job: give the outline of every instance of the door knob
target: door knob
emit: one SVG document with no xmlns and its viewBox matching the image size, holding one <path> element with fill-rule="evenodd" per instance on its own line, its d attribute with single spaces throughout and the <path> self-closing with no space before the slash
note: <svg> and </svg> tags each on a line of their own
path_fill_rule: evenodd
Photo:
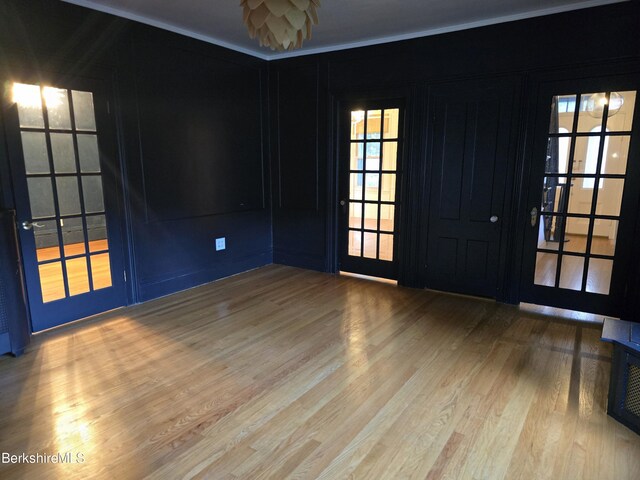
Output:
<svg viewBox="0 0 640 480">
<path fill-rule="evenodd" d="M 36 228 L 44 228 L 44 225 L 37 223 L 38 222 L 23 221 L 21 225 L 24 230 L 31 230 L 35 227 Z"/>
<path fill-rule="evenodd" d="M 499 217 L 494 215 L 490 217 L 490 222 L 492 223 L 496 223 L 498 221 Z"/>
<path fill-rule="evenodd" d="M 532 227 L 535 227 L 537 223 L 538 211 L 537 207 L 533 207 L 530 213 L 531 217 L 530 221 Z"/>
</svg>

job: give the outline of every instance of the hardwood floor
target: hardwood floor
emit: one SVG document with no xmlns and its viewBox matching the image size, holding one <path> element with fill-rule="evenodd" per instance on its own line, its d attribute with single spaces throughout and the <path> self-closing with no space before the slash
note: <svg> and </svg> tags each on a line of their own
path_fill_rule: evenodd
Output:
<svg viewBox="0 0 640 480">
<path fill-rule="evenodd" d="M 637 479 L 640 468 L 640 437 L 605 414 L 611 346 L 599 342 L 599 326 L 573 323 L 482 300 L 395 287 L 388 284 L 276 266 L 270 266 L 149 303 L 117 311 L 39 335 L 24 357 L 0 359 L 0 453 L 83 453 L 84 464 L 0 464 L 0 477 L 33 479 L 142 478 L 282 479 L 286 478 L 461 479 Z"/>
</svg>

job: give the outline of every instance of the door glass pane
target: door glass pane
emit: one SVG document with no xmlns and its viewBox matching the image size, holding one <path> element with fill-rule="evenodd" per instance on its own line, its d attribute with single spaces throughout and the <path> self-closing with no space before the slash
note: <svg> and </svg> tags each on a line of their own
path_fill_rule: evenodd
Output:
<svg viewBox="0 0 640 480">
<path fill-rule="evenodd" d="M 60 219 L 60 223 L 64 245 L 64 253 L 65 257 L 74 256 L 84 254 L 86 250 L 85 245 L 85 236 L 81 217 Z"/>
<path fill-rule="evenodd" d="M 539 285 L 553 287 L 555 286 L 556 272 L 558 255 L 550 253 L 539 252 L 537 253 L 534 284 Z"/>
<path fill-rule="evenodd" d="M 348 237 L 348 255 L 353 256 L 361 256 L 361 232 L 359 231 L 349 230 Z"/>
<path fill-rule="evenodd" d="M 366 187 L 365 192 L 365 200 L 378 200 L 379 184 L 380 175 L 378 174 L 367 173 L 365 176 L 365 183 Z"/>
<path fill-rule="evenodd" d="M 568 214 L 590 214 L 593 200 L 593 188 L 584 188 L 581 184 L 581 179 L 574 179 L 570 192 L 568 207 Z"/>
<path fill-rule="evenodd" d="M 365 205 L 365 209 L 364 228 L 371 230 L 377 230 L 378 226 L 378 204 L 366 203 Z"/>
<path fill-rule="evenodd" d="M 55 216 L 54 202 L 52 185 L 50 177 L 32 177 L 27 179 L 28 188 L 31 210 L 31 215 L 33 219 Z"/>
<path fill-rule="evenodd" d="M 366 139 L 377 139 L 381 138 L 381 110 L 368 110 L 367 113 L 367 128 Z"/>
<path fill-rule="evenodd" d="M 383 145 L 383 151 L 382 170 L 389 171 L 395 171 L 397 162 L 397 152 L 398 146 L 397 142 L 385 142 Z"/>
<path fill-rule="evenodd" d="M 586 290 L 587 292 L 608 295 L 610 290 L 611 278 L 613 266 L 613 260 L 591 258 L 589 262 L 589 267 Z"/>
<path fill-rule="evenodd" d="M 89 246 L 90 252 L 102 251 L 108 249 L 108 244 L 106 224 L 106 219 L 104 215 L 98 215 L 94 216 L 90 216 L 86 217 L 87 229 L 87 233 L 89 241 Z"/>
<path fill-rule="evenodd" d="M 596 172 L 599 153 L 600 137 L 593 135 L 595 136 L 581 137 L 576 138 L 576 144 L 573 163 L 573 173 L 595 174 Z"/>
<path fill-rule="evenodd" d="M 565 251 L 577 253 L 586 253 L 586 247 L 590 222 L 589 218 L 569 217 L 566 220 L 566 226 L 563 246 L 563 250 Z"/>
<path fill-rule="evenodd" d="M 80 166 L 82 173 L 98 173 L 101 171 L 100 166 L 98 144 L 96 135 L 89 135 L 77 134 L 79 161 L 80 159 Z"/>
<path fill-rule="evenodd" d="M 364 249 L 363 256 L 366 258 L 373 258 L 373 259 L 377 258 L 377 234 L 368 232 L 364 232 Z"/>
<path fill-rule="evenodd" d="M 617 220 L 596 220 L 596 225 L 594 229 L 594 235 L 592 239 L 591 254 L 612 256 L 615 254 L 615 250 L 617 238 L 618 222 Z"/>
<path fill-rule="evenodd" d="M 93 96 L 91 92 L 75 91 L 75 89 L 72 93 L 76 130 L 95 131 L 96 129 L 96 125 L 93 101 Z"/>
<path fill-rule="evenodd" d="M 35 239 L 36 251 L 36 256 L 38 261 L 41 262 L 60 258 L 60 253 L 58 233 L 56 220 L 40 220 L 36 223 L 42 227 L 35 227 L 34 225 L 33 231 Z"/>
<path fill-rule="evenodd" d="M 396 176 L 395 174 L 382 174 L 382 186 L 381 199 L 382 201 L 395 202 L 396 198 L 395 199 Z"/>
<path fill-rule="evenodd" d="M 624 179 L 615 179 L 607 178 L 601 180 L 601 184 L 596 209 L 596 214 L 601 215 L 620 216 L 620 211 L 624 186 Z"/>
<path fill-rule="evenodd" d="M 81 213 L 79 191 L 78 186 L 77 177 L 73 176 L 73 177 L 56 177 L 57 192 L 60 212 L 60 215 L 78 215 Z"/>
<path fill-rule="evenodd" d="M 567 289 L 580 291 L 582 289 L 582 285 L 584 262 L 584 257 L 570 256 L 566 255 L 562 257 L 562 262 L 560 276 L 559 287 Z"/>
<path fill-rule="evenodd" d="M 385 231 L 392 232 L 394 231 L 395 211 L 395 206 L 393 205 L 382 204 L 380 207 L 380 230 Z"/>
<path fill-rule="evenodd" d="M 82 179 L 85 209 L 87 213 L 96 213 L 104 211 L 104 200 L 102 186 L 102 180 L 100 176 L 84 176 L 83 174 Z"/>
<path fill-rule="evenodd" d="M 384 111 L 384 119 L 383 138 L 388 139 L 394 139 L 398 137 L 399 119 L 399 109 L 388 109 Z"/>
<path fill-rule="evenodd" d="M 44 87 L 43 92 L 47 109 L 49 128 L 54 129 L 58 129 L 71 130 L 71 120 L 69 106 L 68 95 L 66 90 L 52 87 Z"/>
<path fill-rule="evenodd" d="M 541 212 L 555 212 L 564 213 L 567 200 L 566 195 L 568 194 L 567 183 L 567 177 L 545 177 L 543 186 Z"/>
<path fill-rule="evenodd" d="M 36 85 L 31 85 L 18 83 L 14 83 L 12 90 L 13 102 L 17 104 L 20 127 L 29 128 L 44 128 L 44 120 L 40 87 Z"/>
<path fill-rule="evenodd" d="M 73 136 L 70 134 L 58 133 L 51 133 L 50 136 L 55 172 L 58 173 L 76 173 L 76 165 L 73 141 Z"/>
<path fill-rule="evenodd" d="M 349 209 L 350 207 L 349 218 L 349 227 L 354 228 L 362 228 L 362 203 L 356 202 L 350 202 Z"/>
<path fill-rule="evenodd" d="M 597 127 L 601 127 L 603 122 L 603 113 L 604 107 L 607 103 L 606 94 L 605 92 L 598 92 L 596 93 L 586 93 L 581 95 L 580 108 L 578 120 L 578 132 L 588 132 Z"/>
<path fill-rule="evenodd" d="M 349 199 L 362 200 L 363 190 L 363 174 L 359 173 L 351 173 L 350 176 L 350 194 Z"/>
<path fill-rule="evenodd" d="M 110 266 L 110 258 L 108 253 L 102 253 L 104 254 L 93 255 L 90 257 L 91 263 L 93 286 L 94 290 L 98 290 L 112 286 L 112 280 Z"/>
<path fill-rule="evenodd" d="M 350 161 L 350 170 L 363 170 L 364 168 L 363 158 L 364 148 L 364 143 L 355 142 L 351 143 L 350 152 L 351 150 Z"/>
<path fill-rule="evenodd" d="M 636 100 L 636 91 L 622 91 L 620 92 L 611 92 L 609 111 L 607 121 L 607 129 L 610 131 L 631 131 Z"/>
<path fill-rule="evenodd" d="M 84 255 L 83 257 L 71 259 L 66 261 L 67 276 L 70 296 L 78 295 L 84 293 L 90 292 L 88 274 L 87 259 Z"/>
<path fill-rule="evenodd" d="M 365 111 L 351 111 L 351 140 L 364 139 L 364 127 Z"/>
<path fill-rule="evenodd" d="M 576 95 L 563 95 L 561 96 L 554 96 L 552 100 L 550 126 L 549 132 L 555 134 L 572 132 L 573 128 L 573 122 L 576 103 Z"/>
<path fill-rule="evenodd" d="M 539 223 L 537 248 L 542 249 L 558 250 L 561 233 L 559 230 L 556 239 L 556 227 L 555 223 L 558 217 L 546 215 L 540 217 Z"/>
<path fill-rule="evenodd" d="M 542 215 L 540 219 L 539 226 L 538 248 L 557 250 L 559 242 L 562 241 L 562 237 L 564 230 L 565 218 L 560 216 Z"/>
<path fill-rule="evenodd" d="M 545 173 L 566 174 L 568 170 L 571 141 L 571 136 L 564 136 L 562 137 L 551 137 L 548 139 L 547 156 L 547 160 L 545 164 Z M 568 133 L 568 129 L 560 128 L 560 133 Z"/>
<path fill-rule="evenodd" d="M 62 267 L 61 262 L 55 262 L 53 263 L 41 264 L 38 266 L 41 289 L 42 293 L 43 303 L 47 303 L 56 300 L 64 298 L 66 297 L 65 291 Z"/>
<path fill-rule="evenodd" d="M 379 250 L 380 250 L 379 255 L 380 260 L 391 261 L 393 260 L 393 235 L 389 234 L 380 234 L 379 237 L 380 241 Z"/>
<path fill-rule="evenodd" d="M 49 164 L 45 134 L 41 132 L 21 132 L 23 152 L 26 172 L 28 174 L 43 174 L 50 173 L 50 168 Z"/>
<path fill-rule="evenodd" d="M 614 136 L 607 135 L 607 139 L 608 147 L 605 153 L 601 168 L 601 173 L 606 174 L 618 174 L 622 175 L 626 174 L 626 169 L 630 143 L 630 136 L 626 135 Z"/>
<path fill-rule="evenodd" d="M 43 298 L 43 303 L 61 299 L 66 297 L 65 290 L 63 273 L 61 261 L 52 263 L 42 264 L 38 266 L 40 275 L 41 286 Z"/>
<path fill-rule="evenodd" d="M 380 168 L 380 143 L 367 143 L 366 150 L 366 170 L 371 171 L 378 171 Z"/>
</svg>

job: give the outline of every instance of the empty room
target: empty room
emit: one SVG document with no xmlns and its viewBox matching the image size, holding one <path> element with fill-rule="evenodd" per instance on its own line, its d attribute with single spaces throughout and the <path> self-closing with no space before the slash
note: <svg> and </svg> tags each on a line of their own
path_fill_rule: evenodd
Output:
<svg viewBox="0 0 640 480">
<path fill-rule="evenodd" d="M 0 479 L 523 479 L 640 479 L 640 3 L 634 0 L 433 0 L 344 2 L 327 0 L 0 0 Z"/>
</svg>

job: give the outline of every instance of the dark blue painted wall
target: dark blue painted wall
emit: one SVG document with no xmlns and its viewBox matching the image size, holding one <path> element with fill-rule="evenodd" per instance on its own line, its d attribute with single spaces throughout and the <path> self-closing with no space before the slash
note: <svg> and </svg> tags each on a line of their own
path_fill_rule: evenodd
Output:
<svg viewBox="0 0 640 480">
<path fill-rule="evenodd" d="M 266 62 L 188 38 L 53 0 L 4 0 L 0 5 L 0 78 L 2 82 L 41 76 L 63 83 L 66 75 L 106 79 L 111 88 L 112 119 L 116 129 L 123 191 L 119 215 L 129 239 L 126 251 L 129 265 L 130 302 L 143 301 L 270 263 L 272 258 L 268 147 L 268 90 Z M 1 207 L 12 208 L 13 202 L 7 173 L 8 159 L 0 137 Z M 226 237 L 227 249 L 221 252 L 215 252 L 215 237 Z"/>
</svg>

